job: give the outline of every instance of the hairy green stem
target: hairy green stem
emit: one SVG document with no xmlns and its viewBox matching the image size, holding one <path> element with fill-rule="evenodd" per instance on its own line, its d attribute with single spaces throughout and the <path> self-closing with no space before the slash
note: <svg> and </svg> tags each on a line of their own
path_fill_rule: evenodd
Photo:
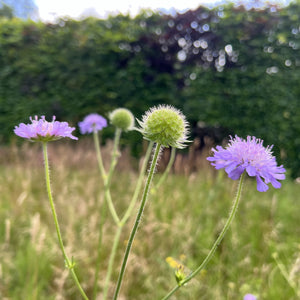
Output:
<svg viewBox="0 0 300 300">
<path fill-rule="evenodd" d="M 130 216 L 133 209 L 136 203 L 137 198 L 141 189 L 146 169 L 154 142 L 150 142 L 144 158 L 135 190 L 133 196 L 129 205 L 126 211 L 119 224 L 117 232 L 114 241 L 112 250 L 110 256 L 108 269 L 105 281 L 103 293 L 103 299 L 101 300 L 105 300 L 107 296 L 110 280 L 117 248 L 119 243 L 120 238 L 123 227 Z"/>
<path fill-rule="evenodd" d="M 156 166 L 158 160 L 161 147 L 161 145 L 157 143 L 154 153 L 151 164 L 149 173 L 147 178 L 146 183 L 142 197 L 141 203 L 138 212 L 137 216 L 127 243 L 127 245 L 124 256 L 119 275 L 115 291 L 113 298 L 113 300 L 116 300 L 118 297 L 123 279 L 126 267 L 127 262 L 130 252 L 134 239 L 136 233 L 141 219 L 146 202 L 153 177 Z"/>
<path fill-rule="evenodd" d="M 60 248 L 62 252 L 66 267 L 69 269 L 76 285 L 80 292 L 82 296 L 85 300 L 89 300 L 82 288 L 80 284 L 74 269 L 75 264 L 72 258 L 72 260 L 69 259 L 66 253 L 61 234 L 59 225 L 55 208 L 52 195 L 50 181 L 49 166 L 47 148 L 47 142 L 43 142 L 44 163 L 45 167 L 45 175 L 47 191 L 51 209 L 54 220 L 56 230 Z"/>
<path fill-rule="evenodd" d="M 231 211 L 227 220 L 222 230 L 214 244 L 206 257 L 200 266 L 181 281 L 180 281 L 178 285 L 171 290 L 162 300 L 166 300 L 170 298 L 181 286 L 183 286 L 198 274 L 207 264 L 210 261 L 219 245 L 224 237 L 228 229 L 229 228 L 238 208 L 239 203 L 241 196 L 243 181 L 245 174 L 246 173 L 243 173 L 240 178 L 237 190 L 237 192 Z"/>
</svg>

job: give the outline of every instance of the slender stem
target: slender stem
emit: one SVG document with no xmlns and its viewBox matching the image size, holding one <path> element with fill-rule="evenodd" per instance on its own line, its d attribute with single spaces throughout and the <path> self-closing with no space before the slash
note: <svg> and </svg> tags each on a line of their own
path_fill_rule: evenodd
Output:
<svg viewBox="0 0 300 300">
<path fill-rule="evenodd" d="M 153 146 L 154 142 L 150 142 L 147 149 L 143 162 L 140 172 L 136 187 L 131 201 L 124 215 L 121 220 L 121 225 L 125 224 L 127 220 L 130 216 L 133 209 L 135 205 L 142 186 L 143 181 L 146 170 L 151 153 Z"/>
<path fill-rule="evenodd" d="M 114 262 L 115 257 L 117 248 L 119 244 L 121 234 L 122 230 L 123 227 L 118 227 L 117 233 L 116 234 L 114 238 L 113 246 L 111 251 L 111 255 L 110 255 L 108 267 L 105 282 L 103 292 L 103 296 L 102 300 L 106 300 L 109 286 L 111 276 Z"/>
<path fill-rule="evenodd" d="M 110 255 L 108 268 L 104 286 L 103 295 L 103 299 L 101 300 L 105 300 L 107 297 L 108 290 L 111 276 L 114 262 L 117 248 L 119 243 L 122 230 L 127 220 L 130 216 L 133 209 L 136 203 L 137 198 L 141 189 L 142 184 L 146 169 L 154 142 L 150 142 L 144 158 L 135 190 L 133 196 L 129 205 L 126 211 L 119 224 L 115 238 L 113 244 L 112 250 Z"/>
<path fill-rule="evenodd" d="M 150 168 L 143 194 L 139 210 L 128 241 L 123 260 L 116 287 L 116 289 L 114 295 L 113 300 L 116 300 L 120 291 L 121 286 L 125 271 L 127 262 L 135 235 L 137 231 L 143 212 L 147 199 L 148 194 L 151 184 L 155 169 L 158 159 L 161 147 L 161 145 L 157 144 L 155 149 Z"/>
<path fill-rule="evenodd" d="M 109 191 L 110 185 L 110 183 L 113 172 L 117 162 L 118 151 L 118 147 L 121 133 L 121 130 L 117 128 L 115 134 L 112 158 L 109 171 L 107 175 L 104 167 L 101 153 L 99 140 L 98 135 L 98 134 L 95 130 L 93 133 L 94 141 L 96 152 L 99 170 L 101 175 L 104 182 L 105 196 L 107 203 L 113 218 L 116 224 L 119 224 L 120 220 L 117 214 L 111 198 L 110 189 Z"/>
<path fill-rule="evenodd" d="M 109 171 L 107 177 L 106 184 L 109 188 L 111 180 L 113 172 L 117 163 L 117 158 L 119 154 L 118 149 L 120 138 L 122 130 L 118 128 L 117 127 L 115 133 L 113 149 L 111 162 Z"/>
<path fill-rule="evenodd" d="M 240 178 L 238 186 L 237 192 L 231 211 L 227 220 L 222 230 L 214 244 L 206 257 L 202 263 L 196 270 L 191 273 L 185 278 L 175 287 L 163 298 L 161 299 L 164 300 L 169 299 L 180 287 L 184 285 L 197 275 L 207 264 L 210 261 L 214 254 L 217 248 L 221 242 L 225 235 L 225 234 L 230 226 L 232 221 L 233 220 L 236 213 L 241 195 L 242 188 L 244 176 L 245 173 L 243 173 Z"/>
<path fill-rule="evenodd" d="M 101 212 L 99 224 L 98 238 L 97 253 L 94 282 L 93 287 L 93 300 L 96 300 L 98 288 L 98 281 L 101 262 L 101 251 L 103 232 L 103 225 L 105 221 L 106 210 L 106 206 L 104 201 L 101 207 Z M 93 138 L 96 151 L 96 154 L 98 165 L 99 170 L 102 178 L 105 183 L 105 181 L 107 176 L 106 173 L 103 163 L 100 146 L 100 143 L 97 130 L 93 130 Z"/>
<path fill-rule="evenodd" d="M 120 223 L 120 218 L 119 218 L 114 205 L 111 198 L 110 190 L 110 186 L 111 180 L 115 167 L 117 163 L 118 152 L 118 148 L 121 134 L 121 129 L 117 128 L 116 128 L 114 140 L 114 144 L 113 149 L 111 162 L 109 170 L 107 176 L 106 175 L 104 179 L 105 198 L 114 221 L 119 227 Z"/>
<path fill-rule="evenodd" d="M 106 186 L 105 188 L 105 198 L 111 214 L 115 223 L 116 223 L 116 225 L 120 226 L 120 220 L 115 209 L 114 205 L 112 201 L 110 192 L 108 188 Z"/>
<path fill-rule="evenodd" d="M 93 132 L 94 141 L 99 169 L 104 183 L 105 197 L 108 206 L 112 216 L 115 223 L 119 226 L 120 220 L 117 214 L 111 198 L 110 189 L 110 183 L 113 172 L 117 162 L 118 151 L 118 147 L 121 134 L 121 129 L 116 129 L 113 149 L 111 162 L 108 175 L 106 172 L 104 167 L 101 153 L 100 144 L 97 131 Z M 105 203 L 102 208 L 101 218 L 99 226 L 99 233 L 96 264 L 94 283 L 93 290 L 93 299 L 95 300 L 97 295 L 98 285 L 98 280 L 100 268 L 101 260 L 102 229 L 103 227 L 105 216 L 106 208 Z M 107 274 L 109 281 L 111 271 L 108 270 L 109 274 Z"/>
<path fill-rule="evenodd" d="M 61 234 L 59 225 L 55 208 L 52 195 L 50 182 L 49 167 L 47 148 L 47 142 L 43 142 L 44 163 L 45 167 L 45 175 L 47 191 L 51 209 L 54 220 L 56 230 L 59 243 L 65 262 L 66 267 L 69 269 L 74 280 L 76 285 L 78 288 L 82 296 L 85 300 L 89 300 L 82 288 L 80 284 L 74 269 L 75 264 L 72 258 L 72 260 L 69 259 L 66 253 Z"/>
<path fill-rule="evenodd" d="M 173 164 L 175 159 L 176 149 L 175 147 L 172 147 L 170 156 L 168 164 L 163 174 L 157 184 L 155 185 L 154 190 L 155 191 L 160 187 L 162 183 L 166 180 L 167 176 L 168 175 Z"/>
<path fill-rule="evenodd" d="M 100 268 L 101 262 L 101 250 L 103 234 L 103 225 L 105 221 L 106 214 L 107 208 L 105 204 L 105 202 L 103 202 L 101 209 L 101 214 L 99 224 L 99 231 L 97 251 L 96 265 L 95 268 L 95 275 L 93 287 L 93 299 L 96 300 L 98 288 L 98 281 Z"/>
<path fill-rule="evenodd" d="M 99 140 L 98 133 L 95 129 L 93 132 L 94 146 L 95 144 L 96 153 L 98 164 L 99 169 L 103 180 L 105 180 L 107 175 L 103 164 L 101 152 L 100 148 L 100 144 Z"/>
</svg>

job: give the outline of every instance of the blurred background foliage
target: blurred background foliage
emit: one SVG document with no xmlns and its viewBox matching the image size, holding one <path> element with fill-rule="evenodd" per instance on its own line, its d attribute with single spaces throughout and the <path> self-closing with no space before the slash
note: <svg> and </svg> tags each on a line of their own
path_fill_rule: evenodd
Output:
<svg viewBox="0 0 300 300">
<path fill-rule="evenodd" d="M 299 82 L 300 74 L 300 2 L 298 0 L 284 7 L 269 5 L 256 9 L 247 9 L 244 5 L 236 6 L 230 3 L 210 9 L 201 6 L 197 9 L 171 15 L 149 11 L 143 11 L 135 17 L 124 15 L 111 16 L 106 19 L 87 18 L 82 20 L 59 19 L 53 24 L 21 19 L 14 16 L 14 11 L 4 4 L 0 9 L 0 140 L 3 145 L 13 140 L 13 127 L 21 122 L 29 122 L 29 116 L 45 114 L 49 119 L 55 114 L 58 120 L 67 120 L 74 126 L 88 113 L 97 112 L 107 117 L 108 112 L 117 107 L 127 107 L 139 118 L 151 106 L 164 103 L 173 105 L 182 110 L 191 124 L 193 137 L 206 135 L 219 142 L 230 134 L 243 136 L 252 135 L 264 139 L 265 144 L 275 144 L 274 153 L 290 170 L 291 177 L 300 177 L 300 86 Z"/>
</svg>

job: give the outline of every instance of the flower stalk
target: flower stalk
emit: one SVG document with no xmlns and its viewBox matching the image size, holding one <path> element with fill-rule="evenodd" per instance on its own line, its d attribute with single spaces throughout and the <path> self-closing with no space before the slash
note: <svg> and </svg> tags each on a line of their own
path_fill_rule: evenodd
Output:
<svg viewBox="0 0 300 300">
<path fill-rule="evenodd" d="M 240 177 L 236 196 L 234 200 L 232 208 L 228 218 L 222 230 L 217 239 L 214 243 L 211 249 L 206 257 L 200 266 L 194 271 L 187 276 L 181 281 L 179 282 L 177 286 L 172 289 L 162 300 L 166 300 L 170 298 L 181 286 L 183 286 L 198 274 L 206 266 L 213 256 L 217 248 L 223 239 L 234 218 L 238 208 L 239 203 L 241 196 L 242 189 L 245 173 L 242 173 L 241 177 Z"/>
<path fill-rule="evenodd" d="M 146 183 L 142 197 L 141 203 L 138 212 L 137 216 L 130 235 L 128 241 L 124 256 L 119 275 L 115 291 L 113 298 L 113 300 L 116 300 L 118 297 L 123 279 L 128 259 L 134 239 L 141 219 L 147 199 L 149 191 L 153 177 L 156 166 L 161 148 L 161 144 L 157 143 L 155 149 L 151 164 L 149 173 L 147 178 Z"/>
<path fill-rule="evenodd" d="M 120 128 L 116 128 L 114 140 L 114 144 L 113 148 L 112 157 L 109 170 L 107 174 L 103 173 L 105 174 L 104 179 L 104 188 L 105 198 L 109 209 L 115 223 L 119 226 L 120 220 L 120 219 L 117 213 L 111 197 L 110 188 L 111 180 L 117 161 L 119 155 L 118 148 L 121 134 L 122 130 Z"/>
<path fill-rule="evenodd" d="M 93 136 L 94 144 L 96 151 L 96 155 L 99 169 L 102 179 L 105 180 L 107 175 L 104 167 L 101 153 L 99 137 L 98 138 L 98 133 L 95 129 L 93 132 Z"/>
<path fill-rule="evenodd" d="M 106 206 L 104 201 L 101 208 L 102 208 L 101 213 L 99 224 L 99 230 L 98 235 L 99 233 L 98 240 L 97 251 L 97 255 L 95 267 L 95 274 L 93 288 L 93 300 L 96 300 L 98 289 L 98 282 L 100 269 L 101 261 L 101 251 L 103 235 L 103 225 L 105 221 L 106 213 Z"/>
<path fill-rule="evenodd" d="M 85 300 L 89 300 L 85 293 L 81 286 L 74 269 L 75 264 L 72 257 L 72 260 L 69 259 L 66 253 L 62 238 L 60 229 L 56 212 L 52 195 L 50 181 L 49 166 L 48 157 L 47 146 L 47 142 L 42 142 L 43 148 L 44 159 L 45 171 L 45 177 L 48 196 L 51 209 L 57 234 L 59 245 L 61 249 L 65 263 L 66 266 L 70 271 L 74 281 L 82 296 Z"/>
<path fill-rule="evenodd" d="M 112 156 L 111 165 L 109 171 L 109 178 L 104 167 L 101 152 L 100 143 L 97 130 L 93 130 L 93 136 L 99 170 L 104 183 L 105 199 L 113 218 L 115 223 L 118 225 L 121 222 L 117 214 L 111 198 L 109 182 L 115 167 L 117 159 L 118 149 L 119 139 L 120 141 L 121 130 L 117 128 L 116 131 Z M 95 300 L 97 296 L 98 286 L 98 280 L 100 268 L 101 260 L 101 251 L 103 231 L 103 225 L 105 221 L 106 206 L 103 202 L 100 221 L 99 228 L 99 233 L 98 242 L 96 263 L 95 270 L 95 275 L 93 289 L 93 299 Z M 108 269 L 107 273 L 107 277 L 110 277 L 111 270 Z M 104 291 L 107 294 L 107 285 L 105 282 Z M 103 299 L 105 299 L 105 295 Z"/>
<path fill-rule="evenodd" d="M 122 230 L 128 219 L 129 218 L 136 203 L 137 198 L 141 189 L 146 169 L 154 142 L 150 142 L 144 158 L 135 190 L 133 196 L 127 209 L 124 215 L 118 225 L 119 225 L 115 236 L 111 253 L 109 260 L 109 263 L 106 277 L 103 292 L 103 299 L 101 300 L 106 300 L 107 296 L 108 288 L 110 281 L 112 271 L 116 253 L 119 243 Z"/>
<path fill-rule="evenodd" d="M 109 189 L 110 187 L 111 180 L 114 170 L 116 166 L 119 153 L 118 149 L 121 135 L 122 131 L 120 128 L 116 128 L 115 133 L 114 142 L 113 146 L 112 157 L 109 170 L 105 181 L 105 185 L 106 189 Z"/>
</svg>

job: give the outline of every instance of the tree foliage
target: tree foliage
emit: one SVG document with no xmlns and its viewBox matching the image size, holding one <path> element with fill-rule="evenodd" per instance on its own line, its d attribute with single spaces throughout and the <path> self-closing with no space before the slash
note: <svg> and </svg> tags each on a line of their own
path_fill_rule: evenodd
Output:
<svg viewBox="0 0 300 300">
<path fill-rule="evenodd" d="M 12 19 L 14 15 L 13 14 L 13 9 L 9 6 L 4 3 L 0 3 L 0 18 L 5 18 Z"/>
<path fill-rule="evenodd" d="M 2 141 L 8 141 L 12 134 L 13 126 L 35 114 L 44 114 L 50 118 L 54 113 L 59 120 L 63 119 L 75 124 L 88 113 L 97 112 L 105 115 L 115 107 L 127 107 L 138 117 L 151 106 L 163 103 L 171 104 L 181 108 L 193 125 L 200 124 L 218 130 L 222 137 L 229 132 L 243 136 L 254 135 L 276 146 L 273 150 L 291 170 L 292 176 L 300 176 L 300 114 L 299 101 L 300 87 L 299 83 L 300 67 L 299 49 L 300 45 L 300 6 L 297 2 L 283 8 L 270 6 L 257 10 L 227 4 L 211 9 L 200 7 L 182 14 L 169 15 L 144 11 L 134 18 L 124 15 L 112 16 L 104 20 L 89 18 L 80 21 L 61 19 L 54 24 L 37 23 L 15 19 L 0 19 L 0 134 Z"/>
</svg>

